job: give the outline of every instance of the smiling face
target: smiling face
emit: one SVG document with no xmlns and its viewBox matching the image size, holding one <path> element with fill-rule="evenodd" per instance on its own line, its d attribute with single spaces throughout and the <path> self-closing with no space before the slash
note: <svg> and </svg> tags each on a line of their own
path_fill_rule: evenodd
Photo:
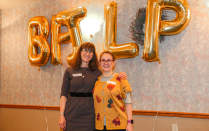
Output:
<svg viewBox="0 0 209 131">
<path fill-rule="evenodd" d="M 107 53 L 106 53 L 102 54 L 102 56 L 100 58 L 100 64 L 101 68 L 103 71 L 104 72 L 112 72 L 113 70 L 114 64 L 115 66 L 115 61 L 113 59 L 112 55 Z"/>
<path fill-rule="evenodd" d="M 82 49 L 81 54 L 82 63 L 84 63 L 88 64 L 89 62 L 93 57 L 93 51 L 92 51 L 88 49 L 84 49 L 86 48 Z"/>
</svg>

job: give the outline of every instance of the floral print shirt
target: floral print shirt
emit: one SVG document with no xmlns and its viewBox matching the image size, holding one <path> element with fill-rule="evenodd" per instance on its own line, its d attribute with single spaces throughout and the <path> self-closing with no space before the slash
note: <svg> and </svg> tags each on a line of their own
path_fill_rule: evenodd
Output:
<svg viewBox="0 0 209 131">
<path fill-rule="evenodd" d="M 126 129 L 127 123 L 127 118 L 124 99 L 126 98 L 126 94 L 127 92 L 131 92 L 131 88 L 127 80 L 120 79 L 118 76 L 118 74 L 114 74 L 116 75 L 111 79 L 109 81 L 103 82 L 99 79 L 101 79 L 101 75 L 98 79 L 95 84 L 95 86 L 93 90 L 94 103 L 95 111 L 95 128 L 101 130 L 104 128 L 104 115 L 106 119 L 106 128 L 110 130 L 113 129 Z M 104 89 L 103 87 L 104 85 Z M 105 111 L 104 109 L 105 107 Z"/>
</svg>

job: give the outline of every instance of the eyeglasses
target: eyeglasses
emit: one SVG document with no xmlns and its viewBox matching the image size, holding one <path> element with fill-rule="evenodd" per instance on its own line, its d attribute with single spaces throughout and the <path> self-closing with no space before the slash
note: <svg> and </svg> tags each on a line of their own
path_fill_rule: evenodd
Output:
<svg viewBox="0 0 209 131">
<path fill-rule="evenodd" d="M 107 62 L 109 64 L 113 61 L 115 60 L 109 60 L 111 59 L 105 60 L 106 59 L 102 59 L 99 61 L 103 64 Z"/>
<path fill-rule="evenodd" d="M 93 51 L 88 49 L 84 49 L 86 48 L 82 49 L 85 53 L 89 52 L 87 53 L 93 53 Z"/>
</svg>

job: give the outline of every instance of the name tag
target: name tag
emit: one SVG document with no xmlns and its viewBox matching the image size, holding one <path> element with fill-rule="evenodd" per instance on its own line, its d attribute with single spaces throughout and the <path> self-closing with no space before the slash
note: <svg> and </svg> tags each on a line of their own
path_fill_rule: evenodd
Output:
<svg viewBox="0 0 209 131">
<path fill-rule="evenodd" d="M 112 81 L 107 81 L 107 83 L 111 84 L 116 85 L 116 82 Z"/>
<path fill-rule="evenodd" d="M 82 73 L 75 73 L 77 74 L 73 74 L 73 78 L 74 77 L 82 76 Z"/>
</svg>

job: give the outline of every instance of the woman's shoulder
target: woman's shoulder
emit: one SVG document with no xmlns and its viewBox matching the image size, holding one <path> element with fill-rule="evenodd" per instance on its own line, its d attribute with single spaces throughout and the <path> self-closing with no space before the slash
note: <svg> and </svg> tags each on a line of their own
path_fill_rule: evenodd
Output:
<svg viewBox="0 0 209 131">
<path fill-rule="evenodd" d="M 98 68 L 93 72 L 100 72 L 102 71 Z"/>
<path fill-rule="evenodd" d="M 119 75 L 119 73 L 115 73 L 113 74 L 116 79 Z"/>
<path fill-rule="evenodd" d="M 71 72 L 75 70 L 72 66 L 68 66 L 70 67 L 67 67 L 65 71 L 67 72 Z"/>
<path fill-rule="evenodd" d="M 72 70 L 73 69 L 72 66 L 70 66 L 65 69 L 67 70 Z"/>
<path fill-rule="evenodd" d="M 95 71 L 92 72 L 98 77 L 102 75 L 102 73 L 98 67 Z"/>
</svg>

